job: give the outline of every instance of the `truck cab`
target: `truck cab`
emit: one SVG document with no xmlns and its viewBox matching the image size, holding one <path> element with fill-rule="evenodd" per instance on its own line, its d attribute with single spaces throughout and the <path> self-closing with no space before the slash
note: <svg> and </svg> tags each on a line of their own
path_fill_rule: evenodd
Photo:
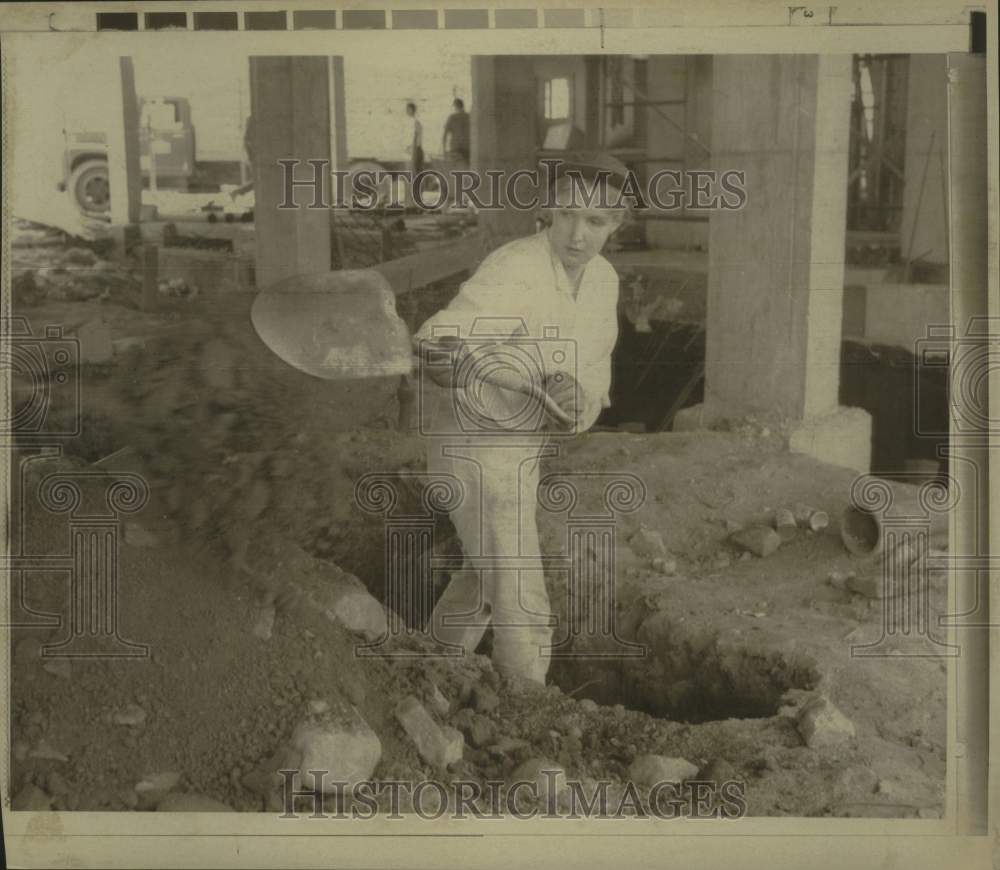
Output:
<svg viewBox="0 0 1000 870">
<path fill-rule="evenodd" d="M 155 169 L 155 184 L 184 190 L 195 171 L 195 144 L 190 105 L 187 99 L 176 97 L 154 97 L 139 100 L 139 151 L 140 167 L 144 180 L 149 181 Z M 63 158 L 63 178 L 58 186 L 60 190 L 68 190 L 81 211 L 91 216 L 104 217 L 110 213 L 107 137 L 104 132 L 75 131 L 64 133 L 66 140 Z"/>
</svg>

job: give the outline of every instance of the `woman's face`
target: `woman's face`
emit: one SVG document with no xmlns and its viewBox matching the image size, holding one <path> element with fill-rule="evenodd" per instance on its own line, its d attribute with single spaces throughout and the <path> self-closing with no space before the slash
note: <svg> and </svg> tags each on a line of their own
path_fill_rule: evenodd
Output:
<svg viewBox="0 0 1000 870">
<path fill-rule="evenodd" d="M 601 196 L 592 197 L 596 203 L 590 207 L 568 179 L 562 179 L 557 185 L 555 192 L 555 207 L 550 210 L 551 222 L 549 230 L 550 244 L 568 272 L 581 268 L 600 252 L 608 239 L 621 224 L 623 217 L 623 208 L 599 207 L 596 202 Z M 614 202 L 618 196 L 618 190 L 608 186 L 605 202 Z M 593 192 L 588 186 L 587 194 Z"/>
</svg>

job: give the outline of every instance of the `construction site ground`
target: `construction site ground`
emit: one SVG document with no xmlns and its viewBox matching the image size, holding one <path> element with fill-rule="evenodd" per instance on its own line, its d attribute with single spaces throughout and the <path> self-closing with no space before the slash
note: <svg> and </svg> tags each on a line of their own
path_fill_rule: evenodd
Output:
<svg viewBox="0 0 1000 870">
<path fill-rule="evenodd" d="M 117 568 L 120 635 L 150 649 L 138 658 L 52 659 L 41 648 L 66 636 L 70 596 L 66 574 L 40 573 L 24 586 L 24 605 L 62 618 L 60 626 L 20 626 L 11 631 L 12 794 L 62 810 L 150 810 L 162 803 L 162 790 L 205 796 L 241 812 L 281 810 L 272 772 L 288 757 L 287 742 L 314 702 L 353 704 L 382 743 L 374 780 L 503 779 L 526 760 L 543 758 L 561 765 L 572 780 L 613 782 L 611 795 L 621 794 L 634 759 L 648 753 L 688 760 L 705 779 L 745 781 L 747 812 L 753 816 L 936 817 L 943 811 L 947 685 L 944 658 L 893 656 L 891 636 L 873 657 L 858 653 L 883 637 L 883 601 L 856 594 L 829 577 L 877 574 L 878 561 L 849 556 L 839 538 L 836 520 L 847 505 L 854 473 L 787 452 L 779 423 L 739 420 L 725 431 L 642 434 L 603 431 L 566 440 L 542 469 L 544 474 L 574 473 L 581 514 L 600 508 L 609 475 L 634 475 L 645 489 L 642 506 L 616 515 L 615 629 L 620 639 L 645 649 L 641 657 L 555 659 L 546 689 L 498 677 L 487 657 L 358 657 L 364 637 L 306 607 L 288 604 L 288 584 L 316 588 L 329 570 L 354 575 L 376 599 L 385 600 L 385 517 L 360 509 L 354 486 L 365 474 L 422 471 L 425 442 L 413 431 L 398 431 L 397 379 L 326 383 L 286 367 L 259 342 L 249 323 L 250 296 L 165 298 L 155 313 L 136 310 L 125 274 L 122 294 L 84 300 L 40 298 L 12 312 L 27 319 L 36 337 L 49 325 L 77 326 L 99 319 L 116 345 L 111 358 L 79 365 L 82 432 L 62 441 L 61 457 L 39 458 L 28 436 L 14 453 L 14 537 L 26 555 L 67 553 L 67 517 L 39 504 L 38 485 L 50 472 L 101 471 L 81 486 L 102 488 L 116 474 L 139 474 L 150 493 L 143 510 L 122 519 Z M 731 543 L 732 532 L 800 501 L 829 513 L 831 525 L 820 532 L 803 531 L 765 559 L 747 555 Z M 398 722 L 396 706 L 410 695 L 467 736 L 463 758 L 442 771 L 427 765 Z M 853 724 L 855 736 L 834 746 L 807 746 L 797 726 L 797 706 L 822 694 Z M 567 514 L 539 510 L 543 553 L 565 555 Z M 257 565 L 246 555 L 263 540 L 306 554 L 301 577 L 289 560 Z M 573 602 L 565 573 L 553 570 L 547 578 L 555 612 L 565 630 Z M 443 285 L 427 293 L 411 316 L 419 319 L 455 291 Z M 932 576 L 929 625 L 945 609 L 945 579 Z M 438 518 L 436 553 L 458 553 L 447 519 Z M 427 650 L 418 634 L 391 638 L 391 649 Z M 273 627 L 260 621 L 274 607 Z M 498 701 L 480 702 L 486 688 Z"/>
</svg>

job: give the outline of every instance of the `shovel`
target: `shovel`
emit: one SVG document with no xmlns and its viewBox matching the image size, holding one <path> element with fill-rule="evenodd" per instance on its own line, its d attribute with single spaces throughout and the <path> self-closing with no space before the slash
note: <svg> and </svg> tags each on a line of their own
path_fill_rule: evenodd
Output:
<svg viewBox="0 0 1000 870">
<path fill-rule="evenodd" d="M 259 293 L 251 308 L 251 321 L 259 337 L 283 361 L 301 371 L 326 380 L 345 380 L 412 375 L 421 363 L 413 354 L 452 350 L 455 346 L 427 340 L 415 342 L 395 308 L 395 296 L 386 278 L 376 270 L 343 270 L 294 276 L 278 282 Z M 536 382 L 501 367 L 479 367 L 476 377 L 493 385 L 525 394 L 539 402 L 553 419 L 563 427 L 572 427 L 574 421 Z M 461 384 L 448 382 L 448 386 L 456 388 Z"/>
</svg>

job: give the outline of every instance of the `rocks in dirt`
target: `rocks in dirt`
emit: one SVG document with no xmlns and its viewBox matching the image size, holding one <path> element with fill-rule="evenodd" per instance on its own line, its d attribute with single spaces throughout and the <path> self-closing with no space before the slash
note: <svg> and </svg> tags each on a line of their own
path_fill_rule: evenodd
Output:
<svg viewBox="0 0 1000 870">
<path fill-rule="evenodd" d="M 528 742 L 523 739 L 510 736 L 503 736 L 495 743 L 486 748 L 492 755 L 501 757 L 510 755 L 528 746 Z"/>
<path fill-rule="evenodd" d="M 478 713 L 489 713 L 495 711 L 499 705 L 500 699 L 496 692 L 486 686 L 477 686 L 472 689 L 471 696 L 471 705 Z"/>
<path fill-rule="evenodd" d="M 116 797 L 126 809 L 131 810 L 137 809 L 140 804 L 140 798 L 134 789 L 124 788 L 117 793 Z"/>
<path fill-rule="evenodd" d="M 812 748 L 823 748 L 839 746 L 853 739 L 856 733 L 854 724 L 835 707 L 829 699 L 824 696 L 818 696 L 802 706 L 798 716 L 797 727 L 806 745 Z"/>
<path fill-rule="evenodd" d="M 596 712 L 598 708 L 597 703 L 591 699 L 587 698 L 583 698 L 578 702 L 581 710 L 587 712 Z"/>
<path fill-rule="evenodd" d="M 326 613 L 327 617 L 340 623 L 350 630 L 362 635 L 368 640 L 376 640 L 386 635 L 387 627 L 387 619 L 385 609 L 363 586 L 353 575 L 345 575 L 354 582 L 346 581 L 337 588 L 330 587 L 325 593 Z"/>
<path fill-rule="evenodd" d="M 425 762 L 437 768 L 442 768 L 462 758 L 464 747 L 464 739 L 461 733 L 452 727 L 438 725 L 415 696 L 409 696 L 396 707 L 395 716 Z"/>
<path fill-rule="evenodd" d="M 16 811 L 48 811 L 51 807 L 53 797 L 36 785 L 29 783 L 22 788 L 12 800 L 12 809 Z"/>
<path fill-rule="evenodd" d="M 849 582 L 857 575 L 852 571 L 847 572 L 833 571 L 828 575 L 827 583 L 833 588 L 839 591 L 845 591 L 848 587 Z"/>
<path fill-rule="evenodd" d="M 293 614 L 303 608 L 319 613 L 370 640 L 377 640 L 387 633 L 387 616 L 384 608 L 368 591 L 358 578 L 329 562 L 316 559 L 292 542 L 277 538 L 266 530 L 255 525 L 249 533 L 235 534 L 230 542 L 237 564 L 280 598 L 283 609 Z M 294 582 L 289 577 L 299 578 Z"/>
<path fill-rule="evenodd" d="M 154 809 L 180 781 L 180 775 L 175 772 L 158 772 L 144 775 L 143 779 L 135 785 L 133 790 L 138 799 L 137 805 L 144 809 Z"/>
<path fill-rule="evenodd" d="M 851 592 L 873 600 L 881 600 L 887 597 L 894 597 L 907 590 L 905 584 L 886 582 L 880 570 L 860 575 L 849 575 L 846 579 L 846 587 Z"/>
<path fill-rule="evenodd" d="M 493 722 L 487 717 L 474 711 L 468 707 L 457 713 L 453 720 L 453 724 L 465 735 L 471 745 L 476 748 L 484 748 L 494 743 L 497 729 Z"/>
<path fill-rule="evenodd" d="M 829 523 L 829 517 L 827 513 L 807 505 L 798 502 L 793 508 L 794 519 L 799 526 L 806 528 L 814 532 L 818 532 L 828 527 Z"/>
<path fill-rule="evenodd" d="M 333 790 L 337 781 L 351 783 L 369 779 L 381 758 L 382 750 L 381 741 L 355 707 L 338 701 L 319 715 L 311 713 L 295 728 L 290 741 L 291 747 L 302 754 L 300 766 L 301 781 L 304 788 L 319 791 Z M 317 783 L 309 771 L 324 771 L 325 776 Z"/>
<path fill-rule="evenodd" d="M 729 554 L 724 551 L 718 551 L 713 557 L 711 561 L 711 565 L 713 569 L 720 570 L 727 568 L 731 565 L 731 558 Z"/>
<path fill-rule="evenodd" d="M 147 717 L 146 711 L 141 707 L 135 704 L 129 704 L 117 711 L 113 716 L 113 720 L 116 724 L 134 727 L 143 725 Z"/>
<path fill-rule="evenodd" d="M 299 771 L 302 767 L 302 753 L 287 744 L 283 744 L 267 758 L 263 759 L 250 771 L 241 780 L 243 786 L 252 792 L 266 798 L 283 786 L 283 776 L 280 771 Z"/>
<path fill-rule="evenodd" d="M 682 782 L 694 778 L 698 773 L 698 768 L 683 758 L 675 758 L 654 754 L 645 754 L 637 757 L 629 767 L 628 775 L 630 780 L 640 785 L 652 786 L 659 782 Z"/>
<path fill-rule="evenodd" d="M 443 717 L 448 715 L 450 711 L 450 704 L 447 699 L 441 692 L 436 684 L 432 684 L 427 691 L 427 702 L 438 715 Z"/>
<path fill-rule="evenodd" d="M 43 739 L 38 741 L 35 748 L 28 753 L 29 757 L 41 760 L 45 760 L 61 762 L 67 762 L 69 757 L 53 747 Z"/>
<path fill-rule="evenodd" d="M 512 786 L 517 783 L 524 782 L 532 783 L 535 787 L 539 803 L 544 805 L 557 804 L 568 796 L 568 787 L 564 767 L 546 758 L 536 757 L 527 760 L 515 768 L 507 778 L 508 783 Z"/>
<path fill-rule="evenodd" d="M 700 781 L 711 782 L 719 784 L 736 780 L 736 771 L 733 765 L 726 759 L 721 757 L 712 759 L 708 762 L 698 771 L 697 778 Z"/>
<path fill-rule="evenodd" d="M 157 806 L 157 812 L 235 812 L 232 808 L 225 804 L 212 798 L 203 795 L 192 793 L 186 794 L 170 794 Z"/>
<path fill-rule="evenodd" d="M 674 557 L 669 555 L 664 557 L 657 557 L 652 560 L 652 568 L 660 574 L 666 576 L 674 576 L 677 572 L 677 562 Z"/>
<path fill-rule="evenodd" d="M 857 795 L 866 796 L 875 792 L 879 782 L 877 774 L 868 767 L 857 766 L 844 769 L 837 777 L 834 783 L 835 788 L 840 795 L 847 797 Z"/>
<path fill-rule="evenodd" d="M 774 526 L 775 530 L 783 542 L 788 542 L 792 540 L 796 537 L 798 531 L 798 527 L 795 516 L 791 510 L 782 508 L 775 511 L 774 520 Z"/>
<path fill-rule="evenodd" d="M 773 553 L 780 547 L 782 540 L 776 531 L 766 526 L 754 525 L 737 531 L 730 537 L 733 543 L 761 558 L 765 558 Z"/>
<path fill-rule="evenodd" d="M 274 606 L 270 604 L 257 608 L 255 621 L 252 630 L 253 635 L 262 640 L 268 640 L 272 637 L 274 625 L 276 617 L 276 611 Z"/>
<path fill-rule="evenodd" d="M 629 544 L 634 553 L 639 556 L 651 560 L 657 558 L 666 558 L 669 554 L 660 533 L 645 526 L 641 526 L 629 539 Z"/>
</svg>

